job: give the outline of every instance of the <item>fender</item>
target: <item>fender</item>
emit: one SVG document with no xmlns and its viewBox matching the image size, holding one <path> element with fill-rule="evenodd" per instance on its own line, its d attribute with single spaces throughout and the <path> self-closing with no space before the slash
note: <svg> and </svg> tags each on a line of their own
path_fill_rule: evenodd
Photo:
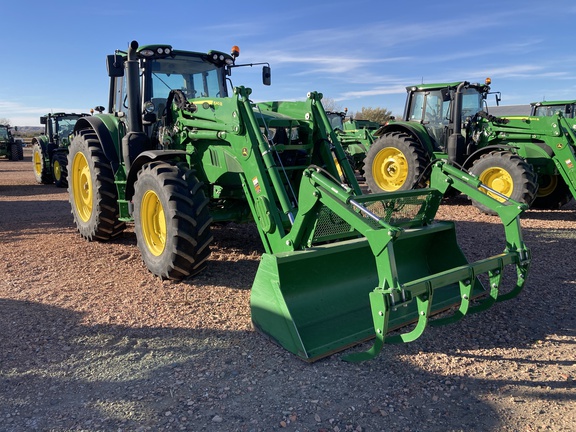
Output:
<svg viewBox="0 0 576 432">
<path fill-rule="evenodd" d="M 186 161 L 187 152 L 181 150 L 151 150 L 140 153 L 138 156 L 132 163 L 126 180 L 125 199 L 129 201 L 132 199 L 134 192 L 134 183 L 136 182 L 138 173 L 142 167 L 145 164 L 155 160 L 164 161 Z"/>
<path fill-rule="evenodd" d="M 88 129 L 94 130 L 100 142 L 104 153 L 111 165 L 115 173 L 118 169 L 121 161 L 118 149 L 119 145 L 118 141 L 119 135 L 119 127 L 120 121 L 110 115 L 100 116 L 96 115 L 79 118 L 75 125 L 73 133 L 75 134 L 81 130 Z"/>
<path fill-rule="evenodd" d="M 440 150 L 437 149 L 435 144 L 430 138 L 423 125 L 413 122 L 399 122 L 395 123 L 393 122 L 379 128 L 377 132 L 373 135 L 380 137 L 386 133 L 395 132 L 401 132 L 406 133 L 415 138 L 430 155 L 434 152 Z"/>
</svg>

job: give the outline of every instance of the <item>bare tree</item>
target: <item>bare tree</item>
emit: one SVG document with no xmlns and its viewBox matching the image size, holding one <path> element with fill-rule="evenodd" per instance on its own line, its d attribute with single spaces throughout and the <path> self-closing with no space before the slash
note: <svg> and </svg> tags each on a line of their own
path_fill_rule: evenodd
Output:
<svg viewBox="0 0 576 432">
<path fill-rule="evenodd" d="M 361 120 L 367 120 L 377 122 L 383 124 L 390 119 L 392 115 L 391 111 L 385 108 L 378 107 L 374 108 L 370 107 L 362 107 L 361 111 L 355 114 L 355 118 Z"/>
<path fill-rule="evenodd" d="M 0 118 L 0 124 L 5 125 L 10 125 L 10 123 L 11 123 L 9 119 L 5 118 Z"/>
</svg>

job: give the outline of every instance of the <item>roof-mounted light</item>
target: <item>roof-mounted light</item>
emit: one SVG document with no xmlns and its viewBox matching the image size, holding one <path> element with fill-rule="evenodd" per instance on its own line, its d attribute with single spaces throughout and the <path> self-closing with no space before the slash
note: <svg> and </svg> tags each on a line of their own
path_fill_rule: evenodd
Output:
<svg viewBox="0 0 576 432">
<path fill-rule="evenodd" d="M 485 79 L 485 83 L 486 85 L 490 85 L 491 83 L 491 79 L 492 78 L 488 77 Z"/>
<path fill-rule="evenodd" d="M 154 56 L 154 51 L 150 49 L 142 49 L 144 50 L 140 51 L 140 54 L 145 57 L 150 57 Z"/>
<path fill-rule="evenodd" d="M 235 60 L 240 54 L 240 48 L 236 45 L 232 47 L 231 51 L 231 55 Z"/>
</svg>

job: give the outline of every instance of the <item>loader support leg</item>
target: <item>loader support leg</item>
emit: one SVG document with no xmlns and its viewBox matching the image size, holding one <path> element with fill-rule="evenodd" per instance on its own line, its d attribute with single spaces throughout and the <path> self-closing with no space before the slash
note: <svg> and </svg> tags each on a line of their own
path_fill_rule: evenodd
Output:
<svg viewBox="0 0 576 432">
<path fill-rule="evenodd" d="M 461 301 L 459 309 L 452 315 L 448 317 L 436 319 L 430 322 L 430 326 L 439 326 L 454 323 L 458 321 L 464 317 L 468 312 L 470 308 L 470 301 L 476 280 L 475 276 L 470 278 L 459 282 L 460 288 L 461 297 Z"/>
<path fill-rule="evenodd" d="M 373 346 L 365 352 L 355 353 L 343 357 L 343 360 L 350 362 L 358 362 L 371 359 L 377 356 L 383 347 L 388 329 L 389 312 L 392 307 L 404 307 L 402 303 L 397 305 L 391 306 L 391 295 L 389 291 L 376 290 L 370 293 L 370 300 L 376 337 Z M 391 336 L 386 339 L 386 343 L 405 343 L 414 341 L 422 335 L 427 325 L 432 302 L 432 289 L 430 285 L 427 292 L 416 296 L 416 300 L 418 312 L 418 320 L 413 330 L 406 333 Z"/>
</svg>

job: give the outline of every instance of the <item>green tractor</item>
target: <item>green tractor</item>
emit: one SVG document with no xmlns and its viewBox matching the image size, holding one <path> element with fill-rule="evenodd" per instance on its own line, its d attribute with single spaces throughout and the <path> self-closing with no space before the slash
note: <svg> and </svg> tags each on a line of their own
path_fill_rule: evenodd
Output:
<svg viewBox="0 0 576 432">
<path fill-rule="evenodd" d="M 535 102 L 531 103 L 531 116 L 536 117 L 547 116 L 551 116 L 555 115 L 560 110 L 565 118 L 575 118 L 576 100 L 567 100 L 563 101 L 549 101 Z"/>
<path fill-rule="evenodd" d="M 517 154 L 516 149 L 504 143 L 492 142 L 490 146 L 485 143 L 483 129 L 477 127 L 485 123 L 476 121 L 478 112 L 485 112 L 485 101 L 490 91 L 488 78 L 484 84 L 461 82 L 426 84 L 407 87 L 407 100 L 403 118 L 390 121 L 375 133 L 376 139 L 365 158 L 365 175 L 368 188 L 373 192 L 405 190 L 425 186 L 429 180 L 429 166 L 434 160 L 443 159 L 477 176 L 490 190 L 493 196 L 503 200 L 507 197 L 528 205 L 534 200 L 537 188 L 536 175 L 528 162 Z M 476 206 L 485 213 L 494 214 L 494 212 L 478 201 L 473 201 Z M 498 122 L 497 118 L 491 117 L 494 125 Z"/>
<path fill-rule="evenodd" d="M 471 130 L 478 131 L 476 145 L 480 147 L 493 148 L 508 148 L 516 155 L 528 163 L 537 177 L 537 191 L 530 207 L 541 209 L 559 209 L 576 197 L 576 123 L 574 119 L 564 117 L 562 109 L 554 109 L 554 114 L 547 116 L 512 116 L 500 118 L 495 118 L 483 113 L 477 116 L 477 120 L 471 125 Z"/>
<path fill-rule="evenodd" d="M 12 161 L 16 161 L 23 160 L 23 144 L 22 140 L 16 139 L 13 136 L 11 132 L 11 127 L 8 125 L 0 125 L 0 156 L 3 156 Z M 13 129 L 17 132 L 17 127 Z"/>
<path fill-rule="evenodd" d="M 32 141 L 32 154 L 33 170 L 36 181 L 41 184 L 50 184 L 55 183 L 57 187 L 67 187 L 67 161 L 68 147 L 70 143 L 70 136 L 78 119 L 82 117 L 89 116 L 89 114 L 59 113 L 51 113 L 40 117 L 40 122 L 44 127 L 44 133 L 38 137 L 34 137 Z"/>
<path fill-rule="evenodd" d="M 369 360 L 379 353 L 385 341 L 406 342 L 416 339 L 425 329 L 430 316 L 457 306 L 454 316 L 433 320 L 439 325 L 517 295 L 525 284 L 531 254 L 522 239 L 519 216 L 526 207 L 511 200 L 500 202 L 481 192 L 482 184 L 475 178 L 440 160 L 431 167 L 430 189 L 363 195 L 343 148 L 321 104 L 322 95 L 311 91 L 304 101 L 251 102 L 251 89 L 231 84 L 232 71 L 243 65 L 236 62 L 240 50 L 234 46 L 231 55 L 217 50 L 206 53 L 176 50 L 168 45 L 139 46 L 134 40 L 126 52 L 118 50 L 106 59 L 111 88 L 108 108 L 98 107 L 98 114 L 78 119 L 68 154 L 70 204 L 79 235 L 89 240 L 107 241 L 118 237 L 128 224 L 132 222 L 143 261 L 152 273 L 162 278 L 178 280 L 196 275 L 208 265 L 213 223 L 230 221 L 255 223 L 265 249 L 252 287 L 250 304 L 254 326 L 287 350 L 310 362 L 374 337 L 375 343 L 368 351 L 349 354 L 347 361 Z M 444 193 L 451 186 L 484 203 L 498 213 L 504 226 L 503 253 L 470 263 L 458 247 L 454 222 L 433 221 Z M 499 292 L 502 272 L 510 265 L 517 270 L 517 282 L 509 292 Z M 415 323 L 413 330 L 386 338 L 389 331 Z M 265 62 L 263 68 L 263 84 L 270 84 L 270 67 Z M 488 288 L 478 279 L 487 274 Z"/>
</svg>

